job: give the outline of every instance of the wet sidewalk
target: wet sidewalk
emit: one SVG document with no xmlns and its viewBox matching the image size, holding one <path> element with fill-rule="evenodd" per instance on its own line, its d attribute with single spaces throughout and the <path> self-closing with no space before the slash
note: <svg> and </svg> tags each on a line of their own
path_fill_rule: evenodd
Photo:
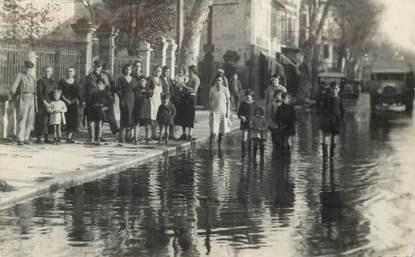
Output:
<svg viewBox="0 0 415 257">
<path fill-rule="evenodd" d="M 100 146 L 93 146 L 85 145 L 83 141 L 77 141 L 77 144 L 41 145 L 36 144 L 19 147 L 15 144 L 0 144 L 0 178 L 17 189 L 12 192 L 0 192 L 0 209 L 4 209 L 22 201 L 53 192 L 59 189 L 87 182 L 106 175 L 123 171 L 127 168 L 164 154 L 173 154 L 185 148 L 200 144 L 207 141 L 209 137 L 208 111 L 197 111 L 195 127 L 193 135 L 197 139 L 192 142 L 171 140 L 168 145 L 160 144 L 156 141 L 151 141 L 149 145 L 119 144 L 117 138 L 111 135 L 108 130 L 104 130 L 104 137 L 109 139 Z M 232 130 L 239 128 L 239 121 L 234 113 L 232 125 Z M 176 131 L 176 136 L 180 135 L 181 129 Z"/>
</svg>

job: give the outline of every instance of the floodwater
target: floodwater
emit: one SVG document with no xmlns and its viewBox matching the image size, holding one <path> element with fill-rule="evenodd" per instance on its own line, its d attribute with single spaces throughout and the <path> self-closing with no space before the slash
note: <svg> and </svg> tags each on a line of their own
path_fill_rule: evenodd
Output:
<svg viewBox="0 0 415 257">
<path fill-rule="evenodd" d="M 355 108 L 349 106 L 342 136 L 338 138 L 335 161 L 323 166 L 317 118 L 312 112 L 299 110 L 297 134 L 290 158 L 285 158 L 271 152 L 268 144 L 263 162 L 254 163 L 240 152 L 239 134 L 227 138 L 222 151 L 209 151 L 207 146 L 183 152 L 173 157 L 162 157 L 119 174 L 110 176 L 21 204 L 0 213 L 0 257 L 39 256 L 57 257 L 88 256 L 129 257 L 164 256 L 210 256 L 214 257 L 255 256 L 283 257 L 312 256 L 412 256 L 415 252 L 415 158 L 415 125 L 412 117 L 392 111 L 383 111 L 371 116 L 367 105 L 359 103 Z"/>
</svg>

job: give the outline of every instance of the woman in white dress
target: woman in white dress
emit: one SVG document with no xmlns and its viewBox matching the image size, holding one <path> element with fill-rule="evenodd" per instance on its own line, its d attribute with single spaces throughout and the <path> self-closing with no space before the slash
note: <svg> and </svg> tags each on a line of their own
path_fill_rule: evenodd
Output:
<svg viewBox="0 0 415 257">
<path fill-rule="evenodd" d="M 212 146 L 213 141 L 218 134 L 218 146 L 220 149 L 222 139 L 224 134 L 229 131 L 227 119 L 229 118 L 230 114 L 230 93 L 228 87 L 225 86 L 225 80 L 223 76 L 219 76 L 216 80 L 215 84 L 211 88 L 209 94 L 209 104 L 210 116 L 209 120 L 211 136 L 210 139 L 210 146 Z"/>
<path fill-rule="evenodd" d="M 162 89 L 160 77 L 162 74 L 162 68 L 158 66 L 153 70 L 153 75 L 150 79 L 150 87 L 153 92 L 153 96 L 151 98 L 151 119 L 152 137 L 154 140 L 158 140 L 160 138 L 156 135 L 157 131 L 157 122 L 156 120 L 157 116 L 157 112 L 161 103 L 161 99 Z"/>
</svg>

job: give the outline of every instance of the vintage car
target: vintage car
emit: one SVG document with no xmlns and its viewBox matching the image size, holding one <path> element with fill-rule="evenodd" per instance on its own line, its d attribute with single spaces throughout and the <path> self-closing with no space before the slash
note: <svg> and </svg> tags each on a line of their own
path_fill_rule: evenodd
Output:
<svg viewBox="0 0 415 257">
<path fill-rule="evenodd" d="M 405 110 L 408 112 L 412 112 L 413 108 L 414 86 L 414 74 L 409 64 L 407 67 L 401 67 L 403 66 L 392 68 L 372 69 L 370 85 L 370 101 L 372 110 L 375 110 L 377 105 L 392 105 L 405 106 Z"/>
<path fill-rule="evenodd" d="M 319 76 L 320 94 L 325 92 L 328 88 L 331 83 L 333 82 L 337 83 L 340 87 L 340 95 L 342 98 L 349 99 L 356 99 L 359 97 L 360 91 L 360 85 L 359 81 L 355 80 L 348 79 L 343 73 L 335 72 L 324 72 L 319 74 Z"/>
</svg>

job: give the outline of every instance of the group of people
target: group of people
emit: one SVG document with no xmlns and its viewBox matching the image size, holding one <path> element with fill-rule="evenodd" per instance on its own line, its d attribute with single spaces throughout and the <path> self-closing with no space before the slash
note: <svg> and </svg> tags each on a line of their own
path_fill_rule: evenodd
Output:
<svg viewBox="0 0 415 257">
<path fill-rule="evenodd" d="M 200 83 L 195 65 L 189 66 L 188 73 L 183 69 L 173 78 L 169 77 L 170 71 L 169 67 L 155 67 L 151 76 L 147 77 L 142 74 L 140 61 L 124 65 L 121 76 L 115 81 L 107 68 L 99 61 L 95 61 L 92 72 L 85 78 L 84 84 L 80 86 L 75 78 L 76 72 L 75 67 L 68 67 L 66 77 L 56 82 L 53 78 L 53 69 L 50 65 L 44 68 L 43 77 L 36 82 L 31 73 L 34 64 L 26 60 L 24 70 L 18 74 L 11 88 L 10 95 L 16 108 L 17 118 L 17 145 L 30 144 L 30 135 L 34 125 L 38 143 L 50 143 L 59 144 L 62 139 L 62 126 L 66 126 L 66 143 L 74 143 L 73 134 L 77 132 L 83 121 L 81 117 L 86 117 L 89 137 L 87 143 L 99 145 L 103 141 L 102 132 L 103 123 L 108 122 L 113 134 L 119 134 L 119 142 L 138 144 L 143 140 L 147 145 L 151 139 L 167 143 L 169 139 L 176 139 L 174 133 L 175 126 L 179 126 L 183 129 L 179 140 L 193 140 L 192 131 L 195 121 L 195 107 L 196 97 Z M 253 93 L 248 89 L 243 89 L 236 72 L 228 82 L 223 70 L 219 70 L 212 83 L 209 93 L 209 106 L 210 144 L 211 148 L 215 138 L 220 148 L 225 133 L 230 132 L 232 107 L 236 107 L 242 133 L 241 147 L 243 152 L 249 151 L 256 160 L 258 149 L 262 158 L 264 154 L 265 143 L 270 133 L 274 149 L 290 153 L 292 137 L 295 135 L 296 115 L 294 107 L 290 102 L 287 90 L 280 82 L 281 78 L 280 74 L 274 74 L 266 91 L 264 109 L 254 101 Z M 321 127 L 323 134 L 322 150 L 324 159 L 328 157 L 330 147 L 330 156 L 334 158 L 335 138 L 339 133 L 341 121 L 344 111 L 343 104 L 339 95 L 339 85 L 332 83 L 320 101 Z M 114 109 L 114 95 L 119 97 L 120 123 L 116 121 Z M 141 140 L 139 130 L 142 126 L 145 130 L 145 138 Z M 53 131 L 53 142 L 48 138 Z"/>
<path fill-rule="evenodd" d="M 74 143 L 73 135 L 78 131 L 85 118 L 88 126 L 88 144 L 100 145 L 103 140 L 102 133 L 103 122 L 108 122 L 113 134 L 119 134 L 119 142 L 138 144 L 141 140 L 147 144 L 151 140 L 163 141 L 167 144 L 169 139 L 175 139 L 174 132 L 174 126 L 182 126 L 182 134 L 179 140 L 193 140 L 192 131 L 195 121 L 195 101 L 200 82 L 195 65 L 189 66 L 187 74 L 185 69 L 181 70 L 173 79 L 169 76 L 170 72 L 169 66 L 155 67 L 152 75 L 148 78 L 142 74 L 140 61 L 124 65 L 121 76 L 117 80 L 113 79 L 107 67 L 97 60 L 94 64 L 92 72 L 87 75 L 82 86 L 75 79 L 76 71 L 74 67 L 68 67 L 66 77 L 56 82 L 53 77 L 53 68 L 49 66 L 44 67 L 43 77 L 36 82 L 30 71 L 35 67 L 29 60 L 24 63 L 25 70 L 18 74 L 10 90 L 10 97 L 16 110 L 17 118 L 17 145 L 31 144 L 30 137 L 33 129 L 37 137 L 36 143 L 49 143 L 60 144 L 62 139 L 62 127 L 65 126 L 67 143 Z M 115 95 L 119 97 L 120 121 L 119 126 L 116 120 L 114 109 Z M 143 141 L 139 136 L 139 127 L 145 127 L 145 137 Z M 53 141 L 48 137 L 53 133 Z"/>
<path fill-rule="evenodd" d="M 259 149 L 261 158 L 264 156 L 265 142 L 268 138 L 267 134 L 271 134 L 272 142 L 274 151 L 278 149 L 288 153 L 291 147 L 291 139 L 295 134 L 295 128 L 296 118 L 294 106 L 290 103 L 286 88 L 280 84 L 281 75 L 275 74 L 271 77 L 271 82 L 265 93 L 265 110 L 255 103 L 251 90 L 246 90 L 244 94 L 244 100 L 240 103 L 237 114 L 240 121 L 240 128 L 242 131 L 242 139 L 241 146 L 243 153 L 247 150 L 253 155 L 255 161 Z"/>
</svg>

